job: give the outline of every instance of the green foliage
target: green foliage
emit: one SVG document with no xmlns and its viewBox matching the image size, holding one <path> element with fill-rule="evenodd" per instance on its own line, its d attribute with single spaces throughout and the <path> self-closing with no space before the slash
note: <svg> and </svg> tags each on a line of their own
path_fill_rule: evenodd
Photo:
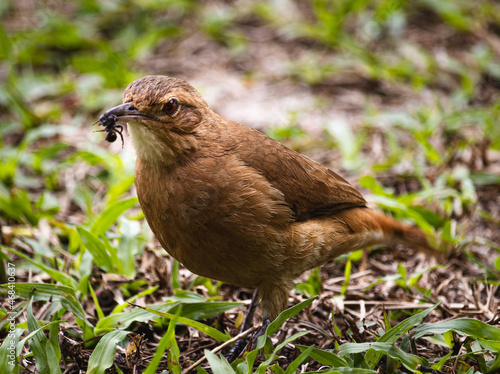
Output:
<svg viewBox="0 0 500 374">
<path fill-rule="evenodd" d="M 117 343 L 121 342 L 130 332 L 125 330 L 115 330 L 104 335 L 101 339 L 90 357 L 88 365 L 88 369 L 87 373 L 97 374 L 102 373 L 113 364 Z"/>
<path fill-rule="evenodd" d="M 228 340 L 227 336 L 216 330 L 210 327 L 197 322 L 191 319 L 210 318 L 217 314 L 231 309 L 241 304 L 238 303 L 222 302 L 203 302 L 182 304 L 171 299 L 168 303 L 157 305 L 150 305 L 142 308 L 137 307 L 125 312 L 120 312 L 118 308 L 111 314 L 101 319 L 96 325 L 96 333 L 108 332 L 118 328 L 126 328 L 131 324 L 135 322 L 143 322 L 153 319 L 157 315 L 171 320 L 178 310 L 181 305 L 184 313 L 176 319 L 181 323 L 193 327 L 218 340 L 223 341 Z"/>
<path fill-rule="evenodd" d="M 415 339 L 430 333 L 435 334 L 443 334 L 451 330 L 477 339 L 482 343 L 486 345 L 492 344 L 489 348 L 493 348 L 496 352 L 500 347 L 499 343 L 500 341 L 500 329 L 497 328 L 475 319 L 467 318 L 462 318 L 438 323 L 428 323 L 418 327 L 415 331 Z"/>
<path fill-rule="evenodd" d="M 417 372 L 420 364 L 429 367 L 430 363 L 425 359 L 408 352 L 403 349 L 405 339 L 415 339 L 428 334 L 444 334 L 451 330 L 482 342 L 482 347 L 490 350 L 491 355 L 496 351 L 495 345 L 498 341 L 499 329 L 473 319 L 458 319 L 445 322 L 420 324 L 423 320 L 437 305 L 412 316 L 391 328 L 378 338 L 376 342 L 370 343 L 345 343 L 340 346 L 337 352 L 298 345 L 297 347 L 303 351 L 297 360 L 301 361 L 308 357 L 315 360 L 337 372 L 344 373 L 375 373 L 375 367 L 384 354 L 389 359 L 396 359 L 396 367 L 402 365 L 408 370 Z M 475 353 L 482 357 L 484 350 L 480 350 Z M 259 366 L 269 365 L 271 361 L 269 360 Z M 289 368 L 294 371 L 297 367 L 290 364 Z M 402 340 L 399 347 L 395 345 L 398 340 Z M 440 365 L 438 371 L 442 365 L 442 361 L 435 365 Z M 494 340 L 493 346 L 487 345 Z M 365 356 L 358 356 L 366 351 Z"/>
<path fill-rule="evenodd" d="M 272 321 L 263 335 L 259 336 L 256 346 L 253 350 L 247 353 L 244 359 L 237 359 L 230 365 L 224 357 L 218 357 L 206 349 L 205 354 L 209 362 L 211 367 L 214 372 L 236 373 L 252 373 L 254 364 L 260 351 L 265 347 L 268 337 L 278 331 L 285 321 L 294 316 L 312 303 L 317 297 L 313 297 L 283 311 L 274 321 Z M 277 353 L 287 344 L 306 334 L 308 331 L 295 334 L 287 339 L 283 342 L 275 347 L 271 354 L 267 354 L 267 360 L 261 363 L 258 367 L 255 373 L 264 373 L 277 358 Z M 292 372 L 308 357 L 312 347 L 306 353 L 301 355 L 289 365 L 290 369 L 287 373 Z"/>
<path fill-rule="evenodd" d="M 404 289 L 414 289 L 421 293 L 428 291 L 418 286 L 418 282 L 422 275 L 427 271 L 439 268 L 444 268 L 444 266 L 439 266 L 437 265 L 422 269 L 414 273 L 415 274 L 408 275 L 406 270 L 402 264 L 398 264 L 398 274 L 388 275 L 378 279 L 372 283 L 366 288 L 365 292 L 369 290 L 373 286 L 382 282 L 389 281 L 393 282 L 399 286 Z"/>
<path fill-rule="evenodd" d="M 36 359 L 36 365 L 39 372 L 44 374 L 57 373 L 61 373 L 59 362 L 61 358 L 61 353 L 60 353 L 57 330 L 53 330 L 53 324 L 51 327 L 51 337 L 50 342 L 46 337 L 41 330 L 38 322 L 35 318 L 32 311 L 32 299 L 28 307 L 27 313 L 28 331 L 34 334 L 29 341 L 29 345 Z M 58 324 L 63 321 L 54 321 Z M 53 331 L 57 331 L 54 335 Z"/>
<path fill-rule="evenodd" d="M 321 291 L 322 284 L 320 276 L 320 272 L 319 268 L 314 268 L 310 273 L 306 282 L 298 283 L 295 285 L 295 289 L 303 293 L 309 297 L 319 295 Z"/>
<path fill-rule="evenodd" d="M 152 374 L 156 372 L 156 369 L 165 351 L 168 350 L 169 369 L 175 374 L 180 374 L 180 369 L 179 360 L 180 352 L 175 337 L 175 327 L 178 322 L 178 317 L 181 312 L 181 308 L 179 308 L 178 312 L 169 325 L 167 331 L 160 341 L 157 349 L 153 358 L 148 366 L 144 372 L 146 374 Z"/>
<path fill-rule="evenodd" d="M 19 328 L 14 330 L 3 342 L 0 347 L 0 369 L 2 373 L 10 374 L 19 372 L 19 363 L 18 365 L 19 357 L 18 351 L 16 348 L 15 353 L 11 351 L 11 343 L 13 347 L 18 347 L 19 345 L 20 336 L 24 333 L 24 329 Z M 14 357 L 12 357 L 12 352 L 13 354 Z"/>
</svg>

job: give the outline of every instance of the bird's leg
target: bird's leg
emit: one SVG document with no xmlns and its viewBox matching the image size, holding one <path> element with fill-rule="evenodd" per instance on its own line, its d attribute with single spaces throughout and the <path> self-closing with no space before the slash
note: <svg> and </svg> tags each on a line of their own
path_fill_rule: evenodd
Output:
<svg viewBox="0 0 500 374">
<path fill-rule="evenodd" d="M 255 309 L 255 304 L 258 294 L 258 289 L 255 289 L 250 303 L 248 309 L 248 311 L 244 319 L 243 324 L 242 324 L 240 333 L 246 331 L 251 326 Z"/>
<path fill-rule="evenodd" d="M 256 347 L 257 345 L 257 341 L 260 336 L 264 335 L 267 329 L 271 322 L 269 318 L 265 316 L 259 329 L 255 332 L 252 338 L 252 347 Z"/>
<path fill-rule="evenodd" d="M 251 301 L 249 305 L 248 310 L 240 329 L 240 333 L 244 332 L 251 326 L 255 309 L 255 304 L 257 297 L 258 293 L 258 289 L 255 289 Z M 245 350 L 247 346 L 249 340 L 248 338 L 244 338 L 237 341 L 229 352 L 226 356 L 229 362 L 233 361 L 241 355 Z"/>
</svg>

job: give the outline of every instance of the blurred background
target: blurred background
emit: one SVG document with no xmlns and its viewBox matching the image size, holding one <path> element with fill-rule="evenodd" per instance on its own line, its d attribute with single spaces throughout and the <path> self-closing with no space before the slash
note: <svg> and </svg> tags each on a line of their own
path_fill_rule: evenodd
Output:
<svg viewBox="0 0 500 374">
<path fill-rule="evenodd" d="M 182 290 L 201 294 L 207 299 L 222 294 L 225 301 L 247 299 L 252 290 L 241 290 L 192 275 L 167 256 L 154 241 L 138 206 L 133 185 L 134 154 L 128 135 L 123 148 L 120 141 L 109 144 L 93 124 L 105 110 L 121 103 L 122 91 L 132 81 L 148 74 L 165 74 L 185 79 L 198 89 L 216 113 L 259 130 L 340 173 L 361 190 L 373 206 L 415 224 L 434 237 L 434 244 L 448 260 L 414 257 L 411 249 L 354 253 L 304 277 L 296 286 L 295 294 L 309 296 L 326 291 L 325 310 L 333 293 L 346 297 L 412 301 L 423 296 L 430 302 L 461 303 L 490 300 L 475 318 L 486 320 L 495 315 L 500 273 L 500 3 L 492 0 L 329 0 L 233 0 L 94 0 L 52 1 L 19 0 L 0 2 L 0 238 L 3 260 L 15 262 L 21 298 L 29 299 L 33 283 L 61 284 L 72 289 L 93 327 L 106 314 L 95 316 L 95 302 L 107 303 L 89 289 L 112 289 L 111 306 L 152 287 L 159 287 L 149 302 Z M 35 305 L 35 310 L 48 300 L 57 301 L 57 292 L 48 288 Z M 368 270 L 364 278 L 349 279 L 348 274 Z M 341 287 L 321 283 L 338 276 Z M 121 276 L 115 285 L 107 278 L 108 272 Z M 388 287 L 387 274 L 396 274 Z M 19 316 L 28 305 L 19 304 Z M 40 320 L 53 314 L 38 314 Z M 20 325 L 19 336 L 27 335 Z"/>
</svg>

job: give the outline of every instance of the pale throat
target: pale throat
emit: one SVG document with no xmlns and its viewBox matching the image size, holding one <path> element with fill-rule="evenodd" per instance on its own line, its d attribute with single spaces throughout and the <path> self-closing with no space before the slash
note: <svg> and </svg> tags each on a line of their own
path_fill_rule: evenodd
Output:
<svg viewBox="0 0 500 374">
<path fill-rule="evenodd" d="M 129 122 L 128 125 L 128 129 L 131 136 L 134 147 L 139 158 L 152 163 L 156 163 L 161 162 L 164 156 L 163 155 L 165 146 L 158 140 L 152 132 L 147 129 L 144 125 L 139 123 Z"/>
<path fill-rule="evenodd" d="M 167 165 L 175 163 L 179 158 L 196 150 L 197 146 L 196 142 L 194 138 L 173 133 L 167 133 L 163 139 L 158 139 L 157 135 L 143 124 L 137 123 L 129 122 L 128 127 L 136 153 L 138 158 L 150 164 Z"/>
</svg>

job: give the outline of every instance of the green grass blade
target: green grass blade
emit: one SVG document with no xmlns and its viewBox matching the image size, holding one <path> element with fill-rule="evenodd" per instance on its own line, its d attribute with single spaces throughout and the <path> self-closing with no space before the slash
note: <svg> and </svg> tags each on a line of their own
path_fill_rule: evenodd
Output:
<svg viewBox="0 0 500 374">
<path fill-rule="evenodd" d="M 6 246 L 0 245 L 1 249 L 8 251 L 22 258 L 37 267 L 42 271 L 46 273 L 54 280 L 62 284 L 71 288 L 76 289 L 77 287 L 77 282 L 69 275 L 62 272 L 49 267 L 42 263 L 32 259 L 20 252 L 12 248 Z"/>
<path fill-rule="evenodd" d="M 277 352 L 282 349 L 285 345 L 294 340 L 300 337 L 309 333 L 307 330 L 303 332 L 297 333 L 287 339 L 274 348 L 273 352 L 269 356 L 265 362 L 261 363 L 255 373 L 258 374 L 266 373 L 269 369 L 269 365 L 276 359 Z M 240 363 L 237 367 L 238 373 L 242 373 L 251 374 L 254 363 L 262 347 L 259 347 L 259 344 L 257 344 L 256 348 L 247 354 L 244 362 Z"/>
<path fill-rule="evenodd" d="M 182 317 L 188 318 L 196 320 L 207 319 L 234 308 L 242 305 L 242 303 L 234 302 L 208 302 L 204 302 L 196 303 L 182 303 Z M 181 306 L 171 309 L 170 313 L 175 314 L 177 309 Z"/>
<path fill-rule="evenodd" d="M 53 303 L 59 302 L 65 310 L 69 311 L 75 315 L 78 324 L 84 333 L 84 339 L 89 339 L 94 336 L 94 327 L 87 319 L 80 303 L 75 296 L 75 290 L 69 287 L 60 285 L 39 283 L 16 283 L 16 294 L 22 299 L 30 299 L 32 296 L 34 301 L 49 301 Z M 7 285 L 0 285 L 0 290 L 4 289 L 8 291 Z M 1 293 L 5 293 L 3 290 Z"/>
<path fill-rule="evenodd" d="M 157 314 L 152 311 L 154 310 L 164 312 L 168 311 L 178 304 L 174 303 L 170 304 L 161 304 L 148 306 L 148 309 L 138 308 L 134 308 L 131 310 L 113 314 L 107 316 L 97 322 L 95 329 L 96 334 L 99 334 L 112 331 L 117 328 L 127 328 L 131 324 L 135 322 L 143 322 L 155 318 Z"/>
<path fill-rule="evenodd" d="M 439 305 L 437 304 L 404 320 L 389 330 L 387 332 L 377 339 L 377 342 L 381 342 L 394 343 L 398 339 L 411 328 L 417 325 L 434 309 Z M 366 361 L 370 363 L 370 367 L 374 368 L 379 361 L 382 356 L 382 353 L 374 351 L 369 351 L 365 356 Z"/>
<path fill-rule="evenodd" d="M 128 299 L 122 304 L 116 306 L 111 313 L 112 314 L 120 313 L 121 312 L 132 303 L 136 300 L 144 296 L 152 294 L 158 290 L 159 286 L 155 286 L 155 287 L 148 288 L 145 290 L 133 296 Z"/>
<path fill-rule="evenodd" d="M 146 242 L 146 239 L 141 232 L 141 225 L 138 221 L 121 218 L 118 229 L 119 241 L 116 250 L 119 260 L 123 268 L 123 273 L 126 277 L 131 279 L 135 278 L 136 272 L 136 265 L 135 260 L 138 254 L 140 253 Z"/>
<path fill-rule="evenodd" d="M 160 362 L 163 357 L 165 350 L 169 349 L 169 361 L 168 365 L 170 370 L 175 374 L 180 374 L 181 370 L 180 369 L 179 360 L 180 352 L 177 343 L 175 339 L 175 327 L 179 319 L 177 318 L 181 311 L 179 308 L 179 312 L 170 322 L 167 331 L 159 342 L 154 355 L 146 369 L 145 368 L 144 374 L 154 374 Z"/>
<path fill-rule="evenodd" d="M 111 256 L 106 250 L 105 246 L 95 235 L 81 227 L 78 227 L 77 230 L 83 243 L 85 247 L 89 252 L 92 256 L 96 265 L 102 269 L 107 272 L 112 273 L 116 272 L 115 265 Z"/>
<path fill-rule="evenodd" d="M 274 351 L 272 353 L 266 361 L 260 364 L 256 373 L 259 373 L 264 374 L 268 368 L 271 363 L 276 359 L 277 355 L 278 352 L 287 344 L 296 339 L 309 333 L 309 331 L 305 331 L 303 332 L 297 333 L 288 338 L 284 341 L 275 347 Z M 253 351 L 257 351 L 260 349 L 258 348 L 257 348 Z"/>
<path fill-rule="evenodd" d="M 500 329 L 475 319 L 467 318 L 458 319 L 435 323 L 427 323 L 420 326 L 415 329 L 414 338 L 418 338 L 428 334 L 443 334 L 451 330 L 474 338 L 480 341 L 484 341 L 486 342 L 491 341 L 500 342 Z"/>
<path fill-rule="evenodd" d="M 489 368 L 487 372 L 487 374 L 492 374 L 500 372 L 500 354 L 498 355 L 497 355 L 495 359 Z"/>
<path fill-rule="evenodd" d="M 429 363 L 423 358 L 404 352 L 390 343 L 385 343 L 376 342 L 372 343 L 345 343 L 340 346 L 339 351 L 339 355 L 344 356 L 350 354 L 360 353 L 365 351 L 372 350 L 384 353 L 390 357 L 398 360 L 408 369 L 413 371 L 416 370 L 418 365 L 422 365 L 429 366 Z"/>
<path fill-rule="evenodd" d="M 35 359 L 35 364 L 38 370 L 42 374 L 54 374 L 61 373 L 60 366 L 52 345 L 44 334 L 32 312 L 32 304 L 33 300 L 32 298 L 27 310 L 27 318 L 28 328 L 30 332 L 34 332 L 34 334 L 28 342 L 31 350 Z"/>
<path fill-rule="evenodd" d="M 95 235 L 81 227 L 78 227 L 77 230 L 80 236 L 82 242 L 87 250 L 91 253 L 96 265 L 107 272 L 112 273 L 124 274 L 124 270 L 122 265 L 118 258 L 116 249 L 110 245 L 108 240 L 104 237 L 102 237 L 102 241 Z"/>
<path fill-rule="evenodd" d="M 138 199 L 135 197 L 124 200 L 116 202 L 111 204 L 102 212 L 94 223 L 91 227 L 90 232 L 97 236 L 102 235 L 117 221 L 118 217 L 126 211 L 133 207 L 138 203 Z"/>
<path fill-rule="evenodd" d="M 208 361 L 213 372 L 213 373 L 222 374 L 235 374 L 235 372 L 232 368 L 231 366 L 224 357 L 219 357 L 210 351 L 206 349 L 205 349 L 204 353 L 207 358 Z"/>
<path fill-rule="evenodd" d="M 310 352 L 313 350 L 313 347 L 311 346 L 300 354 L 293 362 L 289 364 L 285 372 L 285 374 L 292 374 L 296 372 L 301 364 L 310 356 Z"/>
<path fill-rule="evenodd" d="M 346 360 L 337 356 L 334 352 L 318 349 L 313 347 L 310 353 L 311 357 L 318 362 L 323 365 L 328 365 L 334 367 L 347 367 L 349 366 Z M 296 344 L 295 347 L 303 351 L 309 348 L 306 346 Z"/>
<path fill-rule="evenodd" d="M 56 356 L 57 362 L 60 362 L 61 358 L 61 350 L 59 340 L 59 325 L 62 321 L 61 322 L 61 318 L 65 311 L 62 308 L 53 315 L 51 319 L 54 323 L 49 326 L 49 341 L 53 348 Z"/>
<path fill-rule="evenodd" d="M 76 300 L 75 290 L 70 287 L 52 284 L 40 283 L 16 283 L 16 287 L 15 289 L 18 296 L 23 299 L 30 299 L 32 294 L 34 301 L 47 301 L 52 300 L 55 298 L 59 299 L 68 296 L 73 296 Z M 7 292 L 7 285 L 0 285 L 0 289 L 5 289 Z"/>
<path fill-rule="evenodd" d="M 129 333 L 129 331 L 123 330 L 115 330 L 103 336 L 93 351 L 89 359 L 88 365 L 87 374 L 104 374 L 106 369 L 108 369 L 113 364 L 116 350 L 116 345 L 124 339 Z"/>
<path fill-rule="evenodd" d="M 223 333 L 211 327 L 196 321 L 184 317 L 178 316 L 178 322 L 187 326 L 190 326 L 211 337 L 219 341 L 224 342 L 230 339 L 230 336 Z M 145 307 L 140 307 L 140 308 L 151 312 L 165 318 L 169 319 L 173 319 L 176 315 L 170 313 L 162 312 Z"/>
<path fill-rule="evenodd" d="M 40 327 L 38 329 L 31 332 L 25 337 L 17 344 L 17 352 L 21 352 L 22 349 L 27 341 L 28 341 L 35 335 L 40 331 L 49 327 L 53 324 L 58 324 L 62 322 L 67 322 L 64 320 L 60 321 L 54 321 Z"/>
<path fill-rule="evenodd" d="M 268 327 L 266 331 L 267 336 L 273 334 L 279 330 L 285 321 L 293 317 L 301 311 L 310 305 L 318 296 L 314 296 L 302 302 L 291 307 L 280 313 L 280 314 Z"/>
<path fill-rule="evenodd" d="M 180 356 L 180 350 L 177 343 L 175 336 L 175 327 L 178 322 L 178 318 L 173 318 L 170 322 L 167 330 L 168 336 L 168 347 L 167 345 L 168 351 L 167 355 L 168 363 L 168 367 L 172 373 L 177 374 L 181 374 L 181 367 L 179 362 Z M 179 313 L 175 316 L 177 317 L 181 314 L 181 309 L 179 309 Z"/>
<path fill-rule="evenodd" d="M 266 340 L 268 336 L 273 334 L 278 331 L 285 321 L 291 318 L 310 305 L 318 296 L 314 296 L 295 305 L 291 307 L 280 313 L 278 317 L 267 327 L 266 331 L 263 335 L 258 337 L 256 347 L 253 352 L 255 352 L 264 347 Z M 247 357 L 247 364 L 252 368 L 253 362 L 248 361 L 256 358 L 256 356 L 248 354 Z"/>
<path fill-rule="evenodd" d="M 84 320 L 91 326 L 92 326 L 86 319 L 82 306 L 76 298 L 74 289 L 64 286 L 52 284 L 36 283 L 17 283 L 15 288 L 18 296 L 23 299 L 28 299 L 32 296 L 34 301 L 49 301 L 53 302 L 58 301 L 67 310 L 73 313 L 76 317 Z M 7 285 L 0 285 L 0 289 L 7 289 Z"/>
<path fill-rule="evenodd" d="M 310 374 L 362 374 L 377 374 L 378 372 L 374 370 L 361 368 L 339 367 L 333 369 L 315 372 L 307 372 Z"/>
<path fill-rule="evenodd" d="M 348 258 L 345 268 L 344 275 L 344 282 L 343 282 L 340 294 L 341 296 L 345 296 L 347 292 L 347 289 L 349 285 L 350 281 L 352 264 L 351 258 Z"/>
<path fill-rule="evenodd" d="M 20 336 L 24 333 L 24 329 L 19 329 L 11 330 L 9 327 L 8 332 L 6 337 L 2 343 L 0 347 L 0 373 L 10 374 L 13 373 L 17 373 L 19 370 L 18 361 L 19 353 L 24 345 L 24 344 L 18 347 Z"/>
<path fill-rule="evenodd" d="M 93 300 L 98 319 L 101 320 L 105 317 L 105 316 L 100 305 L 98 298 L 93 289 L 90 282 L 88 282 L 88 286 Z"/>
</svg>

